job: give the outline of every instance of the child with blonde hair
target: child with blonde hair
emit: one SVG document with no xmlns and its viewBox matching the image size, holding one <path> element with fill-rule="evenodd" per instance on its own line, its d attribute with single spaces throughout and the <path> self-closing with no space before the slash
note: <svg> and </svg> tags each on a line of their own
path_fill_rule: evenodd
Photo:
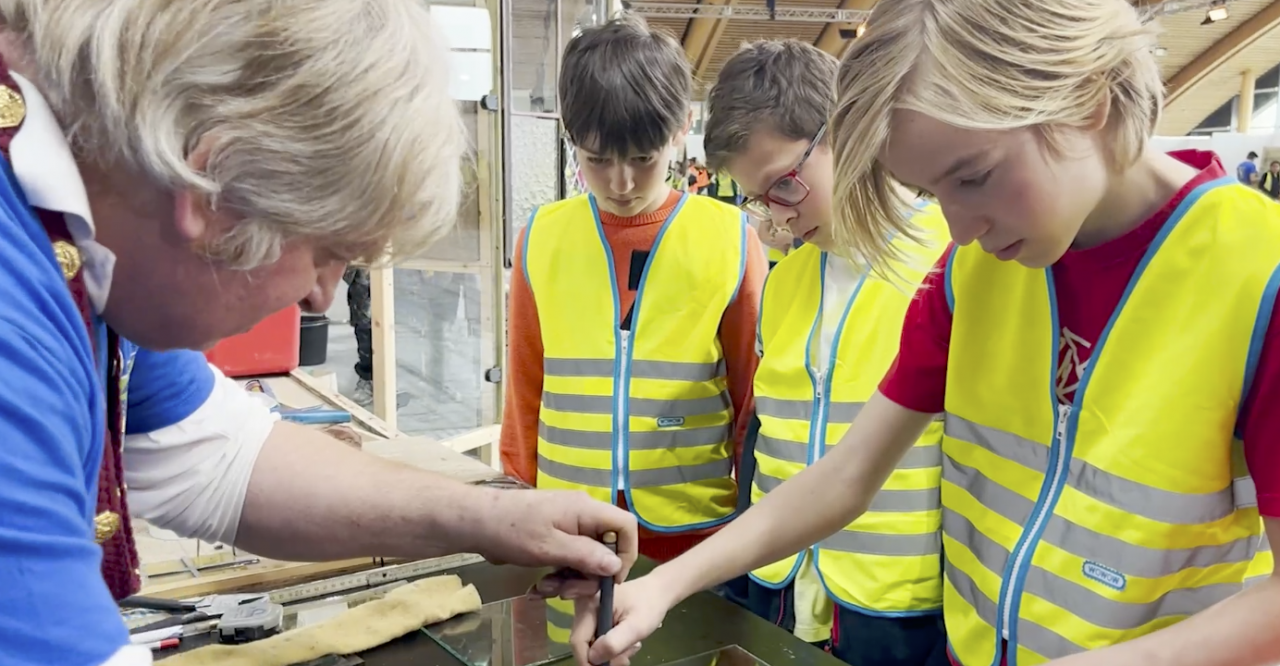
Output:
<svg viewBox="0 0 1280 666">
<path fill-rule="evenodd" d="M 1280 330 L 1273 313 L 1280 276 L 1280 207 L 1237 181 L 1210 152 L 1158 153 L 1148 146 L 1162 106 L 1162 84 L 1152 52 L 1153 32 L 1124 0 L 897 0 L 879 3 L 841 66 L 832 122 L 838 242 L 885 276 L 899 259 L 893 238 L 921 235 L 901 213 L 900 184 L 931 195 L 940 204 L 954 240 L 908 310 L 898 358 L 839 444 L 708 541 L 616 591 L 614 630 L 589 646 L 594 615 L 581 612 L 575 646 L 580 660 L 621 666 L 675 603 L 698 591 L 822 540 L 861 514 L 936 413 L 944 414 L 942 505 L 945 622 L 952 662 L 963 666 L 1096 665 L 1228 666 L 1280 663 L 1280 637 L 1272 631 L 1280 600 L 1266 534 L 1280 540 L 1280 415 L 1262 406 L 1280 402 Z"/>
</svg>

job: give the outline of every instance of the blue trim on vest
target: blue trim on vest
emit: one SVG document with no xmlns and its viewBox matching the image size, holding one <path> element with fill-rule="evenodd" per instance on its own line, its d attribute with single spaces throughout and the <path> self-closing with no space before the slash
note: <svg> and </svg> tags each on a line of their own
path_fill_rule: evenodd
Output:
<svg viewBox="0 0 1280 666">
<path fill-rule="evenodd" d="M 764 311 L 765 311 L 764 304 L 768 287 L 769 280 L 773 274 L 772 270 L 766 272 L 765 278 L 762 283 L 761 294 L 758 304 L 758 312 L 756 328 L 756 336 L 760 347 L 759 351 L 763 354 L 764 341 L 763 340 L 763 331 L 762 327 Z"/>
<path fill-rule="evenodd" d="M 1049 459 L 1058 462 L 1056 473 L 1052 467 L 1047 471 L 1054 474 L 1051 480 L 1048 473 L 1030 518 L 1031 531 L 1024 530 L 1012 552 L 1002 578 L 1001 597 L 998 605 L 996 630 L 997 654 L 992 666 L 996 666 L 999 662 L 1005 601 L 1011 598 L 1010 619 L 1019 617 L 1020 603 L 1030 562 L 1065 485 L 1078 427 L 1079 416 L 1086 391 L 1112 329 L 1134 289 L 1157 252 L 1186 214 L 1207 191 L 1235 183 L 1233 178 L 1225 177 L 1201 185 L 1188 194 L 1166 221 L 1146 251 L 1097 342 L 1076 390 L 1066 421 L 1065 436 L 1060 438 L 1054 432 Z M 1060 342 L 1056 296 L 1051 267 L 1044 269 L 1050 298 L 1053 340 L 1049 392 L 1055 414 L 1060 413 L 1054 383 L 1057 372 L 1057 350 Z M 1009 627 L 1008 665 L 1017 666 L 1017 622 Z M 1005 595 L 1005 588 L 1011 582 L 1013 586 L 1011 594 Z"/>
<path fill-rule="evenodd" d="M 600 217 L 596 199 L 593 194 L 588 194 L 588 201 L 600 243 L 600 247 L 604 254 L 612 284 L 616 285 L 616 272 L 611 250 L 604 233 L 603 227 Z M 621 333 L 620 329 L 615 331 L 614 377 L 616 383 L 624 367 L 622 362 Z M 615 505 L 618 492 L 618 471 L 616 463 L 616 451 L 611 449 L 611 492 L 609 502 Z M 614 318 L 615 326 L 621 320 L 618 290 L 615 286 L 611 291 L 613 302 Z M 615 436 L 619 425 L 618 403 L 616 399 L 613 406 L 613 420 Z M 525 250 L 526 254 L 529 243 L 529 231 L 526 235 Z"/>
<path fill-rule="evenodd" d="M 1241 393 L 1240 406 L 1241 410 L 1251 391 L 1261 353 L 1264 346 L 1276 302 L 1277 294 L 1280 290 L 1280 264 L 1273 271 L 1264 290 L 1252 333 L 1247 357 L 1245 377 Z M 1244 438 L 1238 413 L 1235 428 L 1235 436 L 1240 439 Z"/>
<path fill-rule="evenodd" d="M 749 228 L 749 224 L 746 212 L 740 213 L 740 219 L 742 223 L 740 243 L 740 251 L 739 274 L 737 284 L 731 297 L 729 303 L 736 301 L 737 296 L 741 289 L 745 272 L 747 253 L 747 237 L 746 233 Z"/>
<path fill-rule="evenodd" d="M 955 260 L 959 246 L 953 243 L 949 254 L 944 275 L 944 288 L 946 300 L 950 311 L 954 314 L 955 304 L 955 299 L 953 283 L 953 268 L 955 264 Z"/>
<path fill-rule="evenodd" d="M 521 249 L 521 263 L 526 284 L 532 289 L 532 283 L 529 275 L 528 266 L 528 249 L 532 233 L 533 224 L 541 205 L 533 209 L 530 214 L 526 225 L 525 232 L 524 243 Z M 591 199 L 590 206 L 598 226 L 599 220 L 595 205 L 594 199 Z"/>
<path fill-rule="evenodd" d="M 887 618 L 902 618 L 941 614 L 941 608 L 897 611 L 884 611 L 867 608 L 843 600 L 831 589 L 820 569 L 820 544 L 815 544 L 808 549 L 812 552 L 814 571 L 828 597 L 843 609 L 868 616 Z M 865 271 L 860 277 L 846 304 L 833 338 L 828 360 L 823 393 L 829 403 L 832 386 L 832 380 L 837 361 L 841 339 L 851 311 L 867 279 Z M 814 464 L 826 454 L 825 438 L 829 422 L 829 410 L 823 410 L 818 416 L 818 425 L 816 433 L 811 433 L 811 438 L 820 433 L 822 438 L 816 447 L 812 438 L 810 444 L 810 465 Z M 823 271 L 824 277 L 827 253 L 823 252 Z M 823 310 L 820 304 L 818 316 L 819 321 L 823 318 Z"/>
</svg>

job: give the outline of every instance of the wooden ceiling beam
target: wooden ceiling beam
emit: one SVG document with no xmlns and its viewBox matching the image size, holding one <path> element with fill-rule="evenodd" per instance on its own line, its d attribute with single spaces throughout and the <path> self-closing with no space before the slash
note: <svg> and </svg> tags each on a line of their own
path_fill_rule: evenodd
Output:
<svg viewBox="0 0 1280 666">
<path fill-rule="evenodd" d="M 851 40 L 844 39 L 840 34 L 841 29 L 855 29 L 857 24 L 833 22 L 826 24 L 815 42 L 816 47 L 838 58 L 842 56 Z M 875 4 L 877 0 L 842 0 L 838 9 L 861 11 L 870 10 Z"/>
<path fill-rule="evenodd" d="M 722 36 L 729 20 L 706 17 L 700 17 L 691 19 L 686 30 L 683 45 L 687 56 L 692 66 L 696 76 L 701 76 L 706 70 L 713 56 L 717 44 Z M 702 0 L 699 5 L 731 5 L 736 0 Z"/>
<path fill-rule="evenodd" d="M 1211 46 L 1172 76 L 1166 83 L 1167 94 L 1165 100 L 1166 107 L 1172 105 L 1219 69 L 1236 55 L 1248 49 L 1261 39 L 1280 26 L 1280 0 L 1277 0 L 1268 5 Z"/>
</svg>

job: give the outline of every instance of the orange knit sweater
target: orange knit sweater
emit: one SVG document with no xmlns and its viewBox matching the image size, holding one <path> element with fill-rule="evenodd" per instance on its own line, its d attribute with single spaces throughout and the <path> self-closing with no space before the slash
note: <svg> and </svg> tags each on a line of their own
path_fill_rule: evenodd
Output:
<svg viewBox="0 0 1280 666">
<path fill-rule="evenodd" d="M 504 375 L 505 397 L 500 444 L 501 459 L 507 473 L 535 486 L 537 479 L 537 427 L 543 382 L 543 349 L 539 319 L 531 289 L 525 278 L 522 259 L 525 234 L 522 230 L 513 254 L 508 321 L 508 363 Z M 740 457 L 742 442 L 752 409 L 752 382 L 758 362 L 755 346 L 756 324 L 763 285 L 768 269 L 767 259 L 756 234 L 748 233 L 746 267 L 737 296 L 723 314 L 719 334 L 726 361 L 729 390 L 736 417 L 735 444 Z M 622 284 L 615 283 L 619 298 L 619 312 L 623 317 L 630 309 L 636 297 L 625 282 L 633 251 L 650 251 L 664 220 L 678 203 L 681 193 L 672 191 L 662 208 L 650 213 L 624 219 L 600 210 L 604 236 L 612 254 L 616 275 L 624 277 Z M 640 553 L 659 561 L 666 561 L 684 552 L 712 533 L 714 529 L 670 535 L 657 535 L 641 529 Z M 625 500 L 620 493 L 616 504 L 625 507 Z"/>
</svg>

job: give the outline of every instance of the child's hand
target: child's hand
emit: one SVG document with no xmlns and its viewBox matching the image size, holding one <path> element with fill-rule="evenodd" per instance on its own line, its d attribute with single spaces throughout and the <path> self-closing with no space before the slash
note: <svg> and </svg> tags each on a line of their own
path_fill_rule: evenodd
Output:
<svg viewBox="0 0 1280 666">
<path fill-rule="evenodd" d="M 570 640 L 578 666 L 592 666 L 606 663 L 612 666 L 629 666 L 631 657 L 640 649 L 640 643 L 660 627 L 663 619 L 674 603 L 670 596 L 662 593 L 657 577 L 647 576 L 616 586 L 614 591 L 613 612 L 613 629 L 598 640 L 594 639 L 597 622 L 598 595 L 576 601 L 574 624 Z"/>
</svg>

